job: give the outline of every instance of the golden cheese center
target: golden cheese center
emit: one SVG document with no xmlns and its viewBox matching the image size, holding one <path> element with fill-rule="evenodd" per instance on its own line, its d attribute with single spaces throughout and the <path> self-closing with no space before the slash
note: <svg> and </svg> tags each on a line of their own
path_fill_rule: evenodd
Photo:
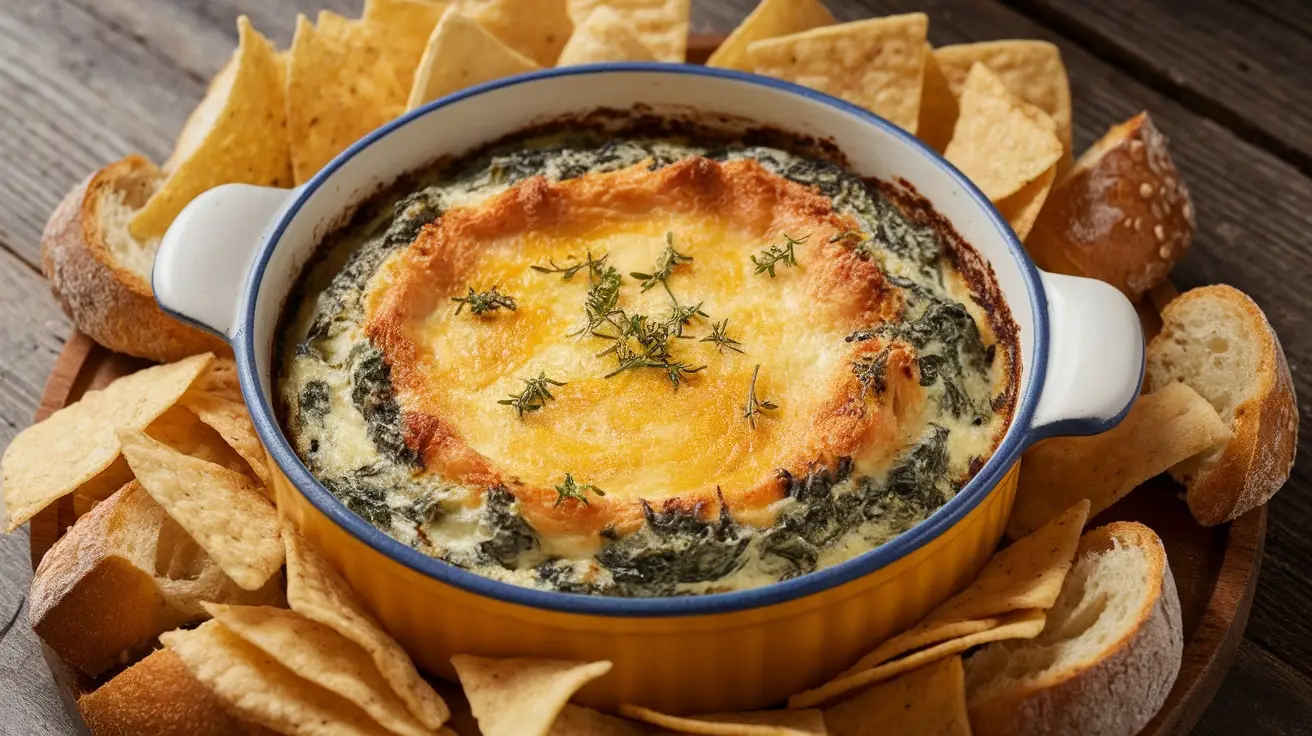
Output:
<svg viewBox="0 0 1312 736">
<path fill-rule="evenodd" d="M 893 416 L 917 404 L 920 393 L 913 380 L 904 380 L 881 401 L 864 390 L 852 373 L 852 361 L 876 346 L 844 340 L 854 329 L 894 317 L 901 308 L 898 293 L 885 287 L 879 270 L 833 239 L 856 224 L 835 213 L 827 200 L 748 161 L 721 163 L 691 159 L 654 171 L 643 166 L 553 183 L 536 177 L 473 207 L 451 209 L 381 270 L 369 287 L 368 331 L 387 356 L 412 444 L 419 447 L 428 470 L 467 481 L 508 483 L 537 527 L 552 527 L 549 517 L 592 516 L 592 520 L 558 518 L 571 532 L 639 520 L 637 500 L 714 500 L 719 490 L 741 521 L 770 524 L 769 503 L 779 497 L 778 469 L 803 472 L 814 462 L 901 446 Z M 663 322 L 675 305 L 701 305 L 684 338 L 669 340 L 672 357 L 698 370 L 676 389 L 662 369 L 646 367 L 618 372 L 614 355 L 599 355 L 615 342 L 588 332 L 584 303 L 596 274 L 583 267 L 569 279 L 533 267 L 576 264 L 591 253 L 622 274 L 617 310 Z M 540 375 L 561 383 L 539 410 L 519 414 L 503 401 Z M 581 509 L 573 501 L 560 510 L 556 490 L 566 474 L 606 492 Z M 452 299 L 495 287 L 517 305 L 477 315 Z M 692 260 L 675 266 L 667 280 L 644 291 L 634 272 L 652 273 L 668 246 Z M 803 241 L 793 247 L 796 264 L 776 263 L 773 278 L 751 260 L 771 245 L 787 246 L 787 238 Z M 721 320 L 742 353 L 700 340 Z M 749 419 L 745 416 L 757 365 L 756 398 L 778 406 Z M 618 328 L 607 322 L 593 331 L 613 336 Z"/>
</svg>

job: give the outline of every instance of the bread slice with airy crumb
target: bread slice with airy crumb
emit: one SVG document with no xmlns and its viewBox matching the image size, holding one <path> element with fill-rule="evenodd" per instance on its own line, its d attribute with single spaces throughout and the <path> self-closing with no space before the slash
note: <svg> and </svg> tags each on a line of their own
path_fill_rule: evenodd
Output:
<svg viewBox="0 0 1312 736">
<path fill-rule="evenodd" d="M 130 660 L 150 648 L 159 634 L 189 622 L 209 618 L 200 602 L 209 601 L 253 605 L 278 605 L 286 603 L 279 574 L 260 590 L 247 592 L 232 581 L 182 528 L 134 480 L 79 519 L 42 559 L 31 584 L 29 618 L 34 631 L 64 660 L 92 677 Z"/>
<path fill-rule="evenodd" d="M 153 652 L 94 691 L 79 698 L 78 707 L 93 736 L 272 736 L 273 732 L 261 726 L 240 720 L 223 708 L 217 698 L 193 676 L 175 653 L 165 648 Z"/>
<path fill-rule="evenodd" d="M 1228 521 L 1268 501 L 1288 480 L 1296 454 L 1299 414 L 1291 375 L 1280 341 L 1259 307 L 1244 293 L 1225 285 L 1196 288 L 1170 301 L 1162 313 L 1163 328 L 1147 347 L 1147 381 L 1153 391 L 1176 381 L 1185 383 L 1208 400 L 1231 429 L 1232 439 L 1215 450 L 1179 463 L 1170 473 L 1186 487 L 1186 500 L 1197 522 L 1210 526 Z"/>
<path fill-rule="evenodd" d="M 968 714 L 974 736 L 1025 734 L 1036 736 L 1134 736 L 1154 717 L 1168 696 L 1181 666 L 1183 635 L 1178 595 L 1161 540 L 1150 528 L 1135 522 L 1117 522 L 1090 531 L 1081 538 L 1075 562 L 1038 638 L 993 643 L 977 651 L 965 663 Z"/>
<path fill-rule="evenodd" d="M 229 353 L 227 345 L 214 336 L 184 324 L 164 314 L 155 301 L 150 283 L 157 241 L 138 243 L 128 232 L 128 222 L 159 185 L 164 173 L 141 155 L 131 155 L 92 174 L 68 194 L 52 214 L 42 235 L 43 270 L 61 306 L 79 330 L 110 350 L 162 362 L 171 362 L 203 352 Z"/>
</svg>

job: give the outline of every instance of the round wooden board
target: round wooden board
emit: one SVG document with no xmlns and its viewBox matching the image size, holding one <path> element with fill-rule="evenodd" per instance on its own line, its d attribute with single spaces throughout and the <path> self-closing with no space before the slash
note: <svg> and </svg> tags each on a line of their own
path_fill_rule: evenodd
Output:
<svg viewBox="0 0 1312 736">
<path fill-rule="evenodd" d="M 1185 645 L 1181 672 L 1161 712 L 1143 731 L 1141 736 L 1184 736 L 1190 733 L 1213 698 L 1234 659 L 1248 619 L 1263 552 L 1267 515 L 1266 506 L 1256 509 L 1230 524 L 1209 528 L 1196 525 L 1179 496 L 1181 488 L 1163 476 L 1146 484 L 1089 523 L 1093 526 L 1116 520 L 1136 520 L 1153 528 L 1163 539 L 1180 596 Z M 88 390 L 103 387 L 116 378 L 145 366 L 144 361 L 113 353 L 77 333 L 66 344 L 47 383 L 35 421 L 79 399 Z M 38 514 L 30 523 L 31 559 L 34 571 L 43 555 L 76 519 L 69 496 Z M 47 647 L 44 654 L 66 703 L 73 708 L 78 696 L 96 685 L 64 663 Z M 695 35 L 689 39 L 688 60 L 702 64 L 724 37 Z M 1146 301 L 1139 308 L 1148 332 L 1155 331 L 1156 310 Z M 1165 303 L 1174 291 L 1168 288 L 1153 296 Z M 452 694 L 451 688 L 442 688 L 444 695 Z"/>
</svg>

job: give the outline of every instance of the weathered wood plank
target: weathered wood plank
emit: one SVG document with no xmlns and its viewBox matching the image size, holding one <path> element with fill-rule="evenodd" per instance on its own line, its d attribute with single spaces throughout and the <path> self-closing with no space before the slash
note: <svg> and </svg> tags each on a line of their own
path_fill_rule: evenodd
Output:
<svg viewBox="0 0 1312 736">
<path fill-rule="evenodd" d="M 46 378 L 72 327 L 50 296 L 47 284 L 38 274 L 10 254 L 0 251 L 0 357 L 0 423 L 0 447 L 7 445 L 14 435 L 29 424 L 43 390 Z"/>
<path fill-rule="evenodd" d="M 1212 704 L 1196 727 L 1195 736 L 1230 736 L 1234 734 L 1307 734 L 1308 724 L 1312 724 L 1312 679 L 1292 668 L 1270 651 L 1252 642 L 1244 642 L 1241 646 L 1235 664 Z"/>
<path fill-rule="evenodd" d="M 1004 0 L 1090 48 L 1101 57 L 1128 68 L 1137 77 L 1185 102 L 1189 107 L 1240 132 L 1246 138 L 1275 151 L 1307 172 L 1312 170 L 1312 117 L 1296 113 L 1312 106 L 1312 78 L 1305 72 L 1312 63 L 1312 41 L 1300 30 L 1279 19 L 1233 0 L 1159 0 L 1155 2 L 1109 3 L 1092 0 Z"/>
</svg>

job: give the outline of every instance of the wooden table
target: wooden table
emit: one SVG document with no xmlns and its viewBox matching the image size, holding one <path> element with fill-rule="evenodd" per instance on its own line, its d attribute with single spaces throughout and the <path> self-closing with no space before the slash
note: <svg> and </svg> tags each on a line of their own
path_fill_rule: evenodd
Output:
<svg viewBox="0 0 1312 736">
<path fill-rule="evenodd" d="M 920 10 L 931 15 L 931 42 L 942 44 L 1016 37 L 1047 39 L 1062 46 L 1074 92 L 1077 151 L 1095 139 L 1111 124 L 1147 107 L 1168 136 L 1197 206 L 1199 235 L 1174 277 L 1182 288 L 1225 281 L 1255 296 L 1280 333 L 1301 395 L 1312 398 L 1312 340 L 1306 317 L 1312 305 L 1312 79 L 1312 4 L 1292 0 L 825 0 L 841 20 Z M 312 15 L 323 7 L 356 14 L 361 0 L 0 0 L 0 446 L 29 423 L 48 372 L 71 326 L 50 296 L 40 273 L 39 235 L 44 221 L 62 195 L 88 172 L 135 150 L 161 162 L 208 81 L 236 45 L 235 16 L 241 12 L 282 45 L 289 43 L 297 10 Z M 1197 730 L 1199 734 L 1306 733 L 1312 720 L 1312 563 L 1312 442 L 1305 440 L 1290 484 L 1272 504 L 1262 576 L 1238 660 Z M 30 571 L 25 530 L 0 540 L 0 736 L 74 733 L 26 621 L 25 594 Z M 724 32 L 736 24 L 756 0 L 694 0 L 694 32 Z"/>
</svg>

